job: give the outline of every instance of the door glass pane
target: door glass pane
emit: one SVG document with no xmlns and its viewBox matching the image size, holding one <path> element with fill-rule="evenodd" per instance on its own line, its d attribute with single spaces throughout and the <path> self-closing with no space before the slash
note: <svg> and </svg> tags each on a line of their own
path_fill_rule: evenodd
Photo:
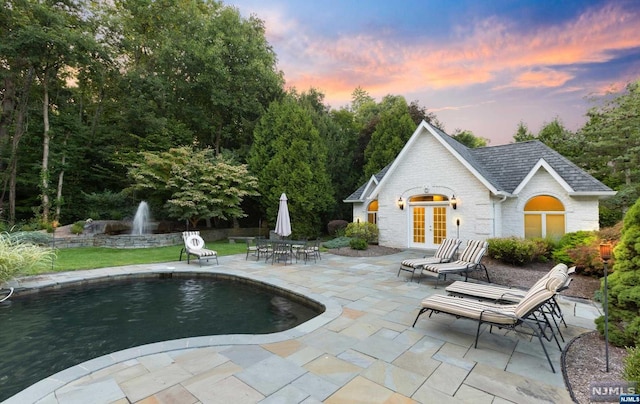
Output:
<svg viewBox="0 0 640 404">
<path fill-rule="evenodd" d="M 444 207 L 433 207 L 433 244 L 441 244 L 443 239 L 445 239 L 447 235 L 447 225 L 446 213 L 447 209 Z"/>
<path fill-rule="evenodd" d="M 369 223 L 377 224 L 377 213 L 375 212 L 369 212 L 368 215 L 368 219 L 367 219 Z"/>
<path fill-rule="evenodd" d="M 565 234 L 565 219 L 564 215 L 552 214 L 546 214 L 546 236 L 551 238 L 558 239 Z"/>
<path fill-rule="evenodd" d="M 425 243 L 425 207 L 413 207 L 413 243 Z"/>
<path fill-rule="evenodd" d="M 537 238 L 542 237 L 542 215 L 538 214 L 524 214 L 525 234 L 525 238 Z"/>
</svg>

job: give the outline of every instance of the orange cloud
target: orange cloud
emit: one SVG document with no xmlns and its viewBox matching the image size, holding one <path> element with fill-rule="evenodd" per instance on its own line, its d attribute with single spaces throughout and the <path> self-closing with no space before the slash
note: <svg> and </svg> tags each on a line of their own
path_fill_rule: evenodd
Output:
<svg viewBox="0 0 640 404">
<path fill-rule="evenodd" d="M 613 58 L 613 52 L 640 46 L 640 36 L 637 29 L 640 24 L 640 16 L 627 12 L 614 3 L 601 8 L 589 10 L 571 22 L 530 32 L 523 32 L 508 22 L 492 18 L 469 27 L 461 26 L 454 30 L 454 38 L 448 43 L 430 41 L 409 45 L 392 40 L 384 32 L 373 35 L 342 36 L 337 39 L 311 38 L 305 35 L 301 25 L 283 20 L 282 15 L 275 13 L 266 18 L 268 39 L 280 49 L 288 55 L 280 61 L 280 67 L 285 73 L 287 84 L 303 90 L 313 86 L 326 93 L 328 101 L 349 99 L 352 91 L 359 85 L 372 94 L 402 93 L 424 89 L 436 89 L 490 83 L 494 89 L 543 87 L 560 88 L 573 78 L 572 72 L 558 67 L 576 64 L 607 62 Z"/>
<path fill-rule="evenodd" d="M 520 74 L 510 83 L 511 87 L 527 88 L 544 87 L 559 87 L 564 85 L 568 81 L 574 77 L 572 74 L 547 68 L 543 68 L 535 71 L 527 71 Z"/>
</svg>

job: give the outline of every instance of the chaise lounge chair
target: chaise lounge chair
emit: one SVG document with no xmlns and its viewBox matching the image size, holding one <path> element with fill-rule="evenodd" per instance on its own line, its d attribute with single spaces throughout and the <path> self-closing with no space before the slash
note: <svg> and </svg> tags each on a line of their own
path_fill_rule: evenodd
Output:
<svg viewBox="0 0 640 404">
<path fill-rule="evenodd" d="M 553 338 L 560 349 L 560 345 L 552 327 L 545 314 L 540 311 L 541 307 L 554 297 L 560 287 L 566 283 L 568 275 L 562 271 L 556 271 L 543 282 L 539 282 L 531 288 L 517 304 L 504 305 L 448 295 L 432 295 L 421 302 L 421 308 L 413 324 L 415 326 L 420 316 L 426 312 L 430 312 L 429 317 L 434 313 L 443 313 L 453 315 L 459 318 L 464 318 L 477 321 L 478 325 L 476 333 L 474 346 L 476 349 L 482 324 L 488 324 L 490 333 L 493 326 L 512 330 L 537 337 L 540 342 L 551 369 L 555 373 L 554 368 L 542 339 L 543 338 L 549 341 Z M 531 333 L 525 332 L 524 328 L 530 329 Z M 547 336 L 547 329 L 552 335 Z"/>
<path fill-rule="evenodd" d="M 493 285 L 456 281 L 445 288 L 446 292 L 450 295 L 461 297 L 470 297 L 494 302 L 504 304 L 514 304 L 520 302 L 527 292 L 526 290 Z M 567 265 L 561 263 L 556 265 L 536 282 L 533 287 L 548 280 L 555 272 L 562 272 L 567 275 L 565 283 L 558 288 L 557 292 L 567 289 L 572 281 L 571 275 L 575 272 L 575 267 L 568 268 Z M 556 318 L 567 327 L 560 307 L 555 295 L 542 308 L 544 312 L 551 315 L 562 341 L 564 342 L 564 338 L 558 326 Z"/>
<path fill-rule="evenodd" d="M 180 255 L 180 261 L 182 258 L 182 253 L 185 252 L 187 257 L 187 263 L 190 264 L 190 256 L 194 256 L 198 258 L 199 265 L 201 266 L 203 260 L 209 261 L 209 259 L 215 259 L 217 264 L 219 264 L 216 251 L 205 248 L 204 240 L 200 236 L 198 231 L 190 231 L 188 232 L 183 232 L 182 236 L 184 243 L 184 247 Z"/>
<path fill-rule="evenodd" d="M 488 242 L 479 240 L 469 240 L 467 244 L 457 260 L 449 263 L 427 264 L 422 267 L 421 274 L 436 278 L 436 289 L 441 276 L 445 281 L 448 274 L 465 274 L 465 282 L 468 278 L 468 274 L 473 271 L 484 270 L 488 281 L 490 280 L 486 266 L 481 263 L 481 261 L 488 248 Z"/>
<path fill-rule="evenodd" d="M 450 262 L 453 258 L 461 243 L 461 240 L 457 239 L 444 239 L 433 256 L 429 257 L 426 256 L 422 258 L 405 260 L 401 262 L 397 276 L 399 276 L 401 271 L 407 271 L 412 273 L 411 280 L 412 282 L 416 270 L 421 271 L 425 265 Z"/>
</svg>

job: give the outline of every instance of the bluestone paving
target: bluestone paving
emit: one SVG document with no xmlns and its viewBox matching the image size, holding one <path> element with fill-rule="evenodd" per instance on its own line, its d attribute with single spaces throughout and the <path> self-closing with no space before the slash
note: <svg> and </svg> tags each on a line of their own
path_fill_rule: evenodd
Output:
<svg viewBox="0 0 640 404">
<path fill-rule="evenodd" d="M 100 357 L 53 375 L 7 400 L 6 404 L 25 403 L 56 404 L 80 402 L 139 403 L 306 403 L 409 402 L 430 403 L 465 402 L 484 403 L 571 402 L 560 372 L 560 353 L 554 341 L 544 343 L 558 373 L 552 373 L 538 339 L 496 329 L 491 333 L 483 326 L 477 349 L 473 348 L 477 323 L 442 314 L 423 315 L 412 328 L 421 300 L 430 295 L 445 293 L 443 286 L 434 289 L 433 281 L 410 282 L 408 276 L 396 276 L 399 261 L 418 254 L 413 250 L 388 256 L 365 258 L 342 257 L 326 253 L 316 263 L 272 264 L 245 259 L 244 255 L 220 257 L 220 265 L 200 265 L 196 263 L 176 262 L 63 273 L 20 279 L 15 284 L 20 287 L 38 287 L 80 280 L 94 281 L 100 277 L 122 277 L 131 274 L 178 271 L 227 273 L 250 278 L 309 296 L 328 308 L 322 315 L 289 331 L 264 335 L 229 335 L 197 337 L 140 346 Z M 566 343 L 579 334 L 594 329 L 593 319 L 600 315 L 602 309 L 588 301 L 559 298 L 568 327 L 560 325 Z"/>
</svg>

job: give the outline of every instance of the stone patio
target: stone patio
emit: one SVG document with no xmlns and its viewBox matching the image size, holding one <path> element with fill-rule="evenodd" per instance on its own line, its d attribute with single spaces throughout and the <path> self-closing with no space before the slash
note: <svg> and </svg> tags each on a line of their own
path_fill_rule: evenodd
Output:
<svg viewBox="0 0 640 404">
<path fill-rule="evenodd" d="M 476 323 L 446 315 L 422 316 L 413 329 L 412 325 L 422 299 L 434 293 L 444 293 L 443 288 L 434 289 L 433 284 L 409 282 L 406 275 L 396 276 L 401 259 L 420 256 L 418 252 L 406 251 L 398 254 L 380 257 L 354 258 L 325 254 L 314 264 L 273 265 L 246 259 L 244 254 L 220 258 L 220 264 L 199 267 L 197 263 L 176 262 L 122 267 L 39 276 L 22 280 L 16 286 L 32 287 L 143 272 L 192 271 L 223 272 L 252 278 L 307 295 L 328 307 L 322 315 L 291 330 L 267 335 L 232 335 L 189 338 L 141 346 L 94 359 L 49 377 L 6 400 L 6 404 L 45 403 L 269 403 L 461 403 L 553 403 L 572 402 L 561 373 L 560 352 L 553 342 L 545 344 L 557 371 L 552 373 L 538 341 L 517 333 L 485 328 L 480 337 L 477 350 L 473 348 Z M 568 328 L 561 327 L 565 341 L 594 328 L 593 319 L 600 314 L 600 308 L 588 301 L 559 298 Z"/>
</svg>

